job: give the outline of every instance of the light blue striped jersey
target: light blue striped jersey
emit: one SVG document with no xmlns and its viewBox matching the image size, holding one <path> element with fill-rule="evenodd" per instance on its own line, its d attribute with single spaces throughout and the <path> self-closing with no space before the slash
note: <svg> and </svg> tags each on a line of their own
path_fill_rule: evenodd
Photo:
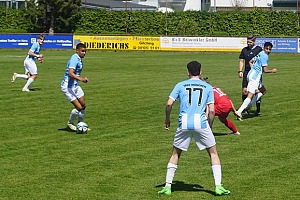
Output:
<svg viewBox="0 0 300 200">
<path fill-rule="evenodd" d="M 39 54 L 39 53 L 41 49 L 41 45 L 37 42 L 33 43 L 29 51 L 31 51 L 35 54 Z M 31 56 L 28 54 L 26 58 L 26 59 L 30 59 L 34 61 L 36 60 L 36 58 Z"/>
<path fill-rule="evenodd" d="M 205 115 L 205 112 L 207 104 L 214 103 L 214 97 L 213 90 L 211 85 L 199 79 L 190 79 L 178 83 L 174 88 L 169 97 L 175 101 L 175 100 L 179 99 L 180 103 L 180 111 L 178 121 L 178 127 L 182 129 L 187 129 L 191 130 L 198 129 L 203 129 L 207 128 L 207 119 Z"/>
<path fill-rule="evenodd" d="M 74 73 L 78 76 L 80 76 L 82 71 L 83 67 L 82 59 L 76 53 L 74 54 L 73 54 L 69 61 L 68 61 L 63 80 L 61 83 L 61 86 L 68 87 L 68 88 L 75 87 L 78 85 L 78 80 L 74 79 L 70 77 L 69 77 L 68 73 L 70 68 L 75 69 L 75 71 Z"/>
<path fill-rule="evenodd" d="M 253 58 L 254 61 L 250 71 L 249 70 L 248 76 L 248 80 L 251 73 L 251 79 L 256 79 L 257 77 L 261 77 L 261 76 L 263 72 L 263 66 L 268 66 L 268 62 L 269 58 L 267 54 L 263 51 L 261 51 L 258 55 Z"/>
</svg>

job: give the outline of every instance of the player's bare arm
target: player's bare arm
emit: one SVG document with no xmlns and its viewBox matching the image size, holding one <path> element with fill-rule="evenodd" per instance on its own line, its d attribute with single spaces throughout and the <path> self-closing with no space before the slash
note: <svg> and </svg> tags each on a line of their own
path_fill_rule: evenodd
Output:
<svg viewBox="0 0 300 200">
<path fill-rule="evenodd" d="M 81 77 L 76 75 L 75 73 L 75 69 L 70 68 L 68 74 L 71 78 L 75 79 L 84 83 L 86 83 L 90 80 L 86 77 Z"/>
<path fill-rule="evenodd" d="M 211 128 L 215 117 L 215 112 L 214 103 L 210 103 L 212 104 L 208 104 L 208 119 L 209 125 Z"/>
<path fill-rule="evenodd" d="M 43 54 L 36 54 L 32 51 L 30 49 L 28 53 L 31 57 L 42 58 L 44 57 Z"/>
<path fill-rule="evenodd" d="M 243 72 L 242 71 L 244 63 L 244 59 L 240 59 L 239 64 L 239 71 L 238 72 L 239 78 L 242 78 L 243 76 Z"/>
<path fill-rule="evenodd" d="M 275 73 L 278 71 L 276 70 L 278 69 L 274 68 L 270 70 L 269 70 L 267 66 L 265 66 L 263 67 L 264 73 Z"/>
<path fill-rule="evenodd" d="M 167 102 L 166 104 L 165 111 L 166 117 L 164 125 L 164 127 L 167 131 L 170 126 L 170 115 L 172 110 L 172 106 L 174 102 L 174 100 L 170 98 Z"/>
<path fill-rule="evenodd" d="M 250 67 L 251 69 L 254 61 L 252 58 L 249 62 Z"/>
</svg>

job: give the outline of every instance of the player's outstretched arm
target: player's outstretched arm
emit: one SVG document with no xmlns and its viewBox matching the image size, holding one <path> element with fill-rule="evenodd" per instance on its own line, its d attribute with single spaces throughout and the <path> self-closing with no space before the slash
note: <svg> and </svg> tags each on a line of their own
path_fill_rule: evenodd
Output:
<svg viewBox="0 0 300 200">
<path fill-rule="evenodd" d="M 278 69 L 274 68 L 270 70 L 269 70 L 267 66 L 265 66 L 263 67 L 264 73 L 275 73 L 278 71 L 276 70 Z"/>
</svg>

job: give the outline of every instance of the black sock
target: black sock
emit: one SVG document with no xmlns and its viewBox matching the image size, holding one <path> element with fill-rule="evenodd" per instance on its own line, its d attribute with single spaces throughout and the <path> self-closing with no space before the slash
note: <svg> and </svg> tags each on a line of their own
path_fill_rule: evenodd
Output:
<svg viewBox="0 0 300 200">
<path fill-rule="evenodd" d="M 260 113 L 261 104 L 261 100 L 259 99 L 260 100 L 256 101 L 256 112 L 259 113 Z"/>
<path fill-rule="evenodd" d="M 247 97 L 247 95 L 242 94 L 242 101 L 244 101 Z"/>
</svg>

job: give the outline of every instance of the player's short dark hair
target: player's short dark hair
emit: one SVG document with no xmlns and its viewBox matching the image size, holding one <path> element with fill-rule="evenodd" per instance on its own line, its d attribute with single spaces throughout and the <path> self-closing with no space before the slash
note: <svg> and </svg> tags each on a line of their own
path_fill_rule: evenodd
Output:
<svg viewBox="0 0 300 200">
<path fill-rule="evenodd" d="M 77 50 L 81 48 L 86 48 L 86 45 L 83 43 L 78 43 L 76 46 L 76 48 Z"/>
<path fill-rule="evenodd" d="M 42 34 L 41 33 L 38 37 L 38 39 L 44 40 L 45 38 L 46 37 Z"/>
<path fill-rule="evenodd" d="M 255 35 L 253 34 L 251 34 L 247 36 L 247 40 L 255 41 L 256 39 Z"/>
<path fill-rule="evenodd" d="M 264 44 L 264 48 L 270 46 L 272 49 L 273 45 L 271 42 L 265 42 Z"/>
<path fill-rule="evenodd" d="M 195 76 L 201 75 L 200 74 L 201 68 L 201 64 L 197 61 L 192 61 L 187 64 L 187 68 L 190 74 L 190 75 Z"/>
</svg>

